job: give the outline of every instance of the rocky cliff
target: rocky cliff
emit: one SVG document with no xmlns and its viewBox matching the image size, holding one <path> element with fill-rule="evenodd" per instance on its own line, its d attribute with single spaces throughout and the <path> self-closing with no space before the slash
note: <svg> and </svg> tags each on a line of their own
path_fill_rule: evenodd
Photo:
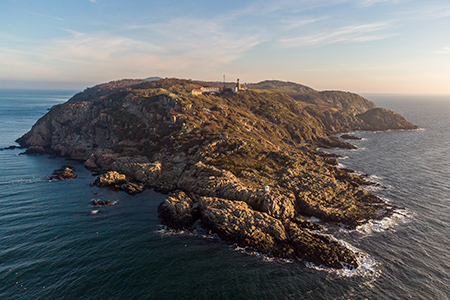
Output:
<svg viewBox="0 0 450 300">
<path fill-rule="evenodd" d="M 83 161 L 87 168 L 104 173 L 93 185 L 108 186 L 134 193 L 146 188 L 175 193 L 163 202 L 158 210 L 162 222 L 175 229 L 192 229 L 196 220 L 201 220 L 202 226 L 225 240 L 277 257 L 299 258 L 333 268 L 358 267 L 355 254 L 331 238 L 312 231 L 320 227 L 304 219 L 304 216 L 313 216 L 322 220 L 353 227 L 373 219 L 379 219 L 389 215 L 392 209 L 375 196 L 360 187 L 368 182 L 348 171 L 336 168 L 336 158 L 317 151 L 317 147 L 354 147 L 331 135 L 339 131 L 352 130 L 408 129 L 416 127 L 397 114 L 376 108 L 371 102 L 357 95 L 339 92 L 320 93 L 306 87 L 296 87 L 298 94 L 304 93 L 308 101 L 301 101 L 281 92 L 262 88 L 242 91 L 237 94 L 227 93 L 195 96 L 190 94 L 191 90 L 208 84 L 187 80 L 164 79 L 156 81 L 136 80 L 123 80 L 96 86 L 74 96 L 68 102 L 54 107 L 33 126 L 31 130 L 18 140 L 20 145 L 28 148 L 27 153 L 52 153 Z"/>
</svg>

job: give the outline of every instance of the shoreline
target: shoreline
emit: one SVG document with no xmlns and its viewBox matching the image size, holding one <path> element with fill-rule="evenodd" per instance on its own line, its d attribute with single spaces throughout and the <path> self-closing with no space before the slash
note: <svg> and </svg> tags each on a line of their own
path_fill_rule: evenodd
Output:
<svg viewBox="0 0 450 300">
<path fill-rule="evenodd" d="M 134 80 L 126 80 L 100 85 L 73 96 L 67 103 L 55 106 L 33 126 L 32 130 L 16 141 L 27 148 L 27 154 L 49 153 L 82 161 L 87 169 L 98 172 L 100 176 L 91 184 L 135 194 L 149 188 L 162 192 L 173 192 L 159 206 L 158 211 L 161 222 L 177 230 L 190 230 L 200 219 L 205 229 L 220 236 L 222 240 L 281 258 L 297 258 L 339 269 L 349 265 L 357 269 L 358 265 L 354 252 L 316 231 L 311 231 L 316 225 L 303 217 L 313 216 L 324 221 L 354 228 L 370 219 L 381 219 L 392 214 L 392 209 L 376 196 L 360 187 L 368 181 L 349 170 L 337 168 L 337 158 L 313 149 L 317 147 L 332 148 L 337 147 L 351 149 L 356 147 L 331 135 L 327 130 L 338 132 L 345 127 L 370 128 L 373 120 L 381 117 L 385 126 L 412 128 L 416 127 L 394 112 L 378 108 L 371 102 L 357 95 L 335 91 L 314 94 L 318 103 L 304 104 L 281 92 L 249 89 L 232 94 L 208 95 L 193 95 L 189 93 L 200 83 L 186 80 L 165 79 L 153 82 Z M 343 121 L 337 122 L 321 105 L 322 101 L 336 101 L 334 97 L 355 103 L 349 111 L 343 109 L 337 113 Z"/>
</svg>

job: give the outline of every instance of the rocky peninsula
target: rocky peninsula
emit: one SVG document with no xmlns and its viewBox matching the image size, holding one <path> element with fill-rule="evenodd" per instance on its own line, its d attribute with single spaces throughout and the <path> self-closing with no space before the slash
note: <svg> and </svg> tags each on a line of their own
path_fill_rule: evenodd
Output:
<svg viewBox="0 0 450 300">
<path fill-rule="evenodd" d="M 54 107 L 17 141 L 30 154 L 50 153 L 82 161 L 87 168 L 101 174 L 93 184 L 126 191 L 132 195 L 148 187 L 171 194 L 158 208 L 161 222 L 176 230 L 191 230 L 199 219 L 203 228 L 229 242 L 276 257 L 297 258 L 332 268 L 359 267 L 355 253 L 330 237 L 320 234 L 318 225 L 304 218 L 311 217 L 353 228 L 372 219 L 380 219 L 392 214 L 392 207 L 360 186 L 371 183 L 347 170 L 338 169 L 336 157 L 316 149 L 337 147 L 355 148 L 350 144 L 335 137 L 337 133 L 360 130 L 415 129 L 416 127 L 394 112 L 378 108 L 371 102 L 355 94 L 337 91 L 319 92 L 299 84 L 267 80 L 234 93 L 229 89 L 210 83 L 176 79 L 162 79 L 157 81 L 135 80 L 121 80 L 95 86 L 75 95 L 67 102 Z M 220 91 L 220 93 L 193 93 L 202 87 Z"/>
</svg>

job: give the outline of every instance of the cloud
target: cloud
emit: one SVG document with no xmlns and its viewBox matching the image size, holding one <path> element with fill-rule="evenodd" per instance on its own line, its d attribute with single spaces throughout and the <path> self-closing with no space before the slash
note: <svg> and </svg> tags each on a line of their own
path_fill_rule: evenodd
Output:
<svg viewBox="0 0 450 300">
<path fill-rule="evenodd" d="M 230 30 L 219 22 L 214 21 L 184 18 L 179 18 L 163 24 L 155 24 L 151 26 L 152 30 L 158 35 L 168 51 L 174 53 L 179 52 L 181 48 L 185 52 L 194 53 L 199 53 L 199 57 L 207 58 L 211 61 L 218 60 L 222 62 L 230 62 L 244 54 L 247 51 L 263 41 L 264 39 L 261 34 L 252 30 L 246 31 L 245 29 L 239 30 Z"/>
<path fill-rule="evenodd" d="M 328 19 L 328 17 L 310 18 L 296 18 L 292 17 L 284 20 L 283 19 L 281 23 L 282 25 L 282 29 L 286 30 L 290 30 L 305 26 L 306 25 L 312 24 L 323 20 Z"/>
<path fill-rule="evenodd" d="M 24 11 L 24 12 L 37 16 L 44 18 L 51 19 L 59 21 L 64 21 L 64 19 L 60 17 L 49 15 L 38 13 L 33 11 L 25 10 Z"/>
<path fill-rule="evenodd" d="M 15 53 L 7 58 L 17 62 L 17 70 L 31 74 L 37 73 L 40 68 L 55 78 L 65 78 L 69 80 L 82 76 L 84 80 L 100 81 L 107 76 L 115 78 L 130 77 L 137 77 L 148 74 L 197 74 L 210 74 L 214 72 L 220 72 L 230 66 L 237 69 L 242 66 L 232 63 L 247 55 L 253 49 L 263 43 L 279 44 L 284 47 L 296 47 L 322 45 L 337 43 L 359 43 L 384 39 L 394 35 L 389 31 L 390 22 L 374 21 L 345 27 L 361 6 L 367 7 L 379 4 L 391 4 L 399 2 L 394 0 L 321 0 L 317 1 L 303 0 L 281 0 L 277 2 L 265 0 L 254 0 L 241 5 L 235 9 L 216 10 L 210 14 L 201 14 L 186 12 L 180 17 L 175 14 L 155 17 L 155 12 L 149 11 L 147 20 L 165 20 L 157 22 L 141 23 L 138 18 L 128 21 L 128 25 L 110 24 L 109 31 L 100 31 L 93 22 L 91 31 L 80 30 L 83 26 L 69 28 L 67 23 L 57 28 L 66 32 L 64 38 L 41 40 L 41 45 L 36 45 L 36 40 L 30 42 L 34 47 L 22 47 L 23 53 Z M 255 57 L 250 57 L 248 65 L 259 59 L 263 65 L 267 57 L 261 58 L 255 50 Z M 9 76 L 3 71 L 0 66 L 0 76 Z M 37 71 L 30 72 L 22 63 Z M 93 3 L 102 2 L 97 0 L 88 0 Z M 378 20 L 381 16 L 375 16 L 371 19 Z M 3 55 L 2 61 L 8 59 Z"/>
<path fill-rule="evenodd" d="M 137 53 L 161 53 L 165 50 L 161 47 L 149 42 L 141 41 L 121 36 L 116 36 L 105 34 L 97 34 L 99 33 L 89 34 L 75 33 L 73 37 L 59 40 L 55 40 L 47 45 L 40 48 L 41 51 L 45 53 L 50 53 L 56 58 L 76 60 L 80 59 L 92 61 L 103 61 L 105 60 L 116 59 L 123 55 Z"/>
<path fill-rule="evenodd" d="M 425 9 L 421 12 L 418 12 L 419 16 L 421 13 L 423 17 L 430 19 L 434 19 L 449 18 L 450 16 L 450 5 L 446 4 L 448 5 L 442 5 L 433 7 L 429 7 Z"/>
<path fill-rule="evenodd" d="M 450 47 L 445 47 L 443 48 L 432 52 L 432 54 L 445 55 L 450 55 Z"/>
<path fill-rule="evenodd" d="M 416 21 L 419 20 L 432 20 L 437 19 L 450 18 L 450 3 L 444 3 L 432 4 L 425 2 L 426 4 L 411 5 L 399 14 L 410 18 Z"/>
<path fill-rule="evenodd" d="M 158 73 L 171 74 L 195 72 L 211 73 L 211 70 L 231 63 L 264 40 L 259 34 L 242 31 L 233 31 L 226 28 L 219 22 L 187 18 L 175 18 L 164 23 L 130 26 L 124 29 L 107 32 L 82 32 L 64 28 L 59 28 L 68 33 L 67 37 L 46 41 L 41 46 L 33 47 L 31 51 L 16 51 L 3 49 L 6 53 L 15 54 L 7 58 L 0 56 L 0 67 L 3 60 L 9 59 L 8 66 L 17 61 L 17 69 L 23 73 L 34 74 L 40 69 L 44 71 L 49 80 L 64 78 L 68 80 L 74 80 L 83 75 L 82 80 L 100 81 L 109 78 L 138 77 Z M 0 78 L 9 76 L 0 70 Z M 33 71 L 28 70 L 33 67 Z"/>
<path fill-rule="evenodd" d="M 357 1 L 356 4 L 357 6 L 362 7 L 369 7 L 374 5 L 383 4 L 389 4 L 389 5 L 401 3 L 403 1 L 399 0 L 363 0 L 361 1 Z"/>
<path fill-rule="evenodd" d="M 388 29 L 390 23 L 371 23 L 369 24 L 341 27 L 334 31 L 315 34 L 311 35 L 280 39 L 279 42 L 285 47 L 297 47 L 304 46 L 323 45 L 337 43 L 346 43 L 365 42 L 384 39 L 391 37 L 393 34 L 383 34 L 378 32 Z"/>
</svg>

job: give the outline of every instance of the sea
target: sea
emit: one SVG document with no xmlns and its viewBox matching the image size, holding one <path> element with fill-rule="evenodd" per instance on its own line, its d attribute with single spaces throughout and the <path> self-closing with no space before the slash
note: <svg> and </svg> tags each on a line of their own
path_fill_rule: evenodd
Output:
<svg viewBox="0 0 450 300">
<path fill-rule="evenodd" d="M 88 186 L 96 178 L 80 164 L 57 157 L 22 155 L 23 149 L 0 150 L 0 299 L 450 299 L 450 96 L 366 94 L 366 98 L 383 107 L 396 111 L 418 126 L 420 130 L 376 132 L 353 132 L 363 140 L 350 141 L 359 148 L 355 150 L 331 149 L 341 156 L 339 166 L 352 169 L 379 184 L 368 189 L 398 209 L 392 217 L 350 230 L 337 226 L 327 226 L 323 233 L 333 235 L 338 241 L 357 251 L 362 266 L 356 270 L 332 270 L 300 261 L 278 260 L 256 254 L 250 255 L 235 245 L 228 245 L 215 237 L 199 234 L 170 232 L 159 224 L 156 208 L 167 196 L 150 190 L 135 196 Z M 77 91 L 29 90 L 0 90 L 0 149 L 10 146 L 54 105 L 67 100 Z M 63 165 L 75 166 L 78 179 L 50 182 L 47 177 Z M 105 207 L 92 207 L 91 199 L 114 201 L 117 205 Z"/>
</svg>

